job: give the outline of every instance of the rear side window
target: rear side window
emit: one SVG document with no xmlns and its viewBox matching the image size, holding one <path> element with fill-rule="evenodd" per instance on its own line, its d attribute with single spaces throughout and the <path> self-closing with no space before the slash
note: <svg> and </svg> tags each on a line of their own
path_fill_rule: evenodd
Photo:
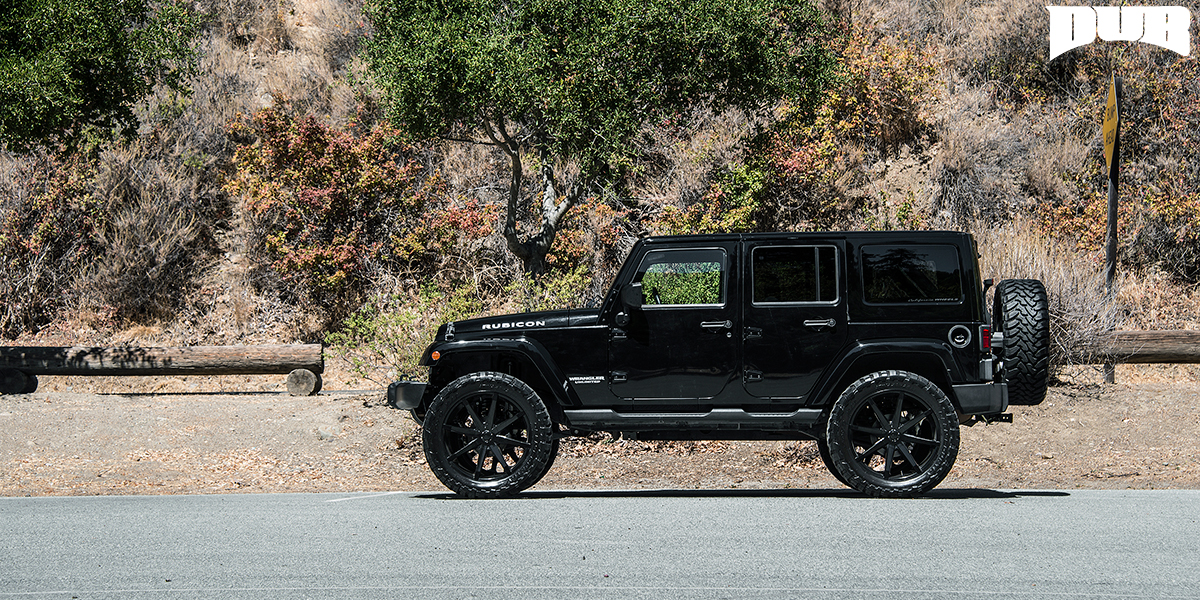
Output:
<svg viewBox="0 0 1200 600">
<path fill-rule="evenodd" d="M 863 280 L 865 301 L 870 304 L 951 303 L 960 303 L 963 299 L 960 263 L 957 248 L 951 245 L 877 245 L 862 247 Z"/>
<path fill-rule="evenodd" d="M 831 246 L 783 246 L 779 247 L 757 247 L 752 253 L 753 303 L 758 304 L 795 303 L 834 303 L 838 300 L 837 283 L 836 248 Z"/>
<path fill-rule="evenodd" d="M 724 303 L 724 281 L 727 264 L 726 253 L 720 249 L 702 249 L 698 250 L 673 250 L 653 251 L 647 254 L 639 268 L 636 280 L 641 282 L 645 306 L 719 305 Z"/>
</svg>

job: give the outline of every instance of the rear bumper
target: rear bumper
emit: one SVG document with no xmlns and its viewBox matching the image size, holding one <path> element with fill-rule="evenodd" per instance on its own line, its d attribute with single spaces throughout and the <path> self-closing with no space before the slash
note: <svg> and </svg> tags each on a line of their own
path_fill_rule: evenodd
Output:
<svg viewBox="0 0 1200 600">
<path fill-rule="evenodd" d="M 387 391 L 387 399 L 389 404 L 396 408 L 404 410 L 412 410 L 418 407 L 424 395 L 427 385 L 426 383 L 406 381 L 399 381 L 389 384 Z"/>
<path fill-rule="evenodd" d="M 1007 383 L 983 383 L 981 384 L 952 385 L 960 412 L 968 415 L 1002 413 L 1009 407 Z"/>
</svg>

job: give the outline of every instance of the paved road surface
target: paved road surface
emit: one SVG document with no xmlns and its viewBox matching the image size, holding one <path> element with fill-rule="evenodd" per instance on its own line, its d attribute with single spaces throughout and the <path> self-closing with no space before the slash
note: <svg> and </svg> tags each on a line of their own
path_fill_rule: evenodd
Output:
<svg viewBox="0 0 1200 600">
<path fill-rule="evenodd" d="M 936 491 L 930 498 L 906 501 L 865 499 L 844 491 L 542 492 L 506 501 L 466 501 L 440 494 L 254 495 L 139 497 L 0 498 L 0 599 L 225 598 L 588 598 L 898 598 L 1200 598 L 1200 491 Z"/>
</svg>

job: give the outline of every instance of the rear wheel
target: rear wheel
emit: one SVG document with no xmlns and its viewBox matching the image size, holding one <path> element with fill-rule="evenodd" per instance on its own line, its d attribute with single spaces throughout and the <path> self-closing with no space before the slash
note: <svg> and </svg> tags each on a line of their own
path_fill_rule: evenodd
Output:
<svg viewBox="0 0 1200 600">
<path fill-rule="evenodd" d="M 481 372 L 460 377 L 442 389 L 430 404 L 423 423 L 423 444 L 426 458 L 433 472 L 448 488 L 461 495 L 474 498 L 493 498 L 513 495 L 537 483 L 550 468 L 556 446 L 548 411 L 538 395 L 524 382 L 503 373 Z"/>
<path fill-rule="evenodd" d="M 1003 334 L 1003 348 L 996 351 L 1003 359 L 1004 370 L 1009 392 L 1009 402 L 1013 405 L 1039 405 L 1046 396 L 1049 371 L 1049 315 L 1048 296 L 1042 282 L 1031 279 L 1002 280 L 996 288 L 993 305 L 993 326 Z"/>
<path fill-rule="evenodd" d="M 849 484 L 835 467 L 830 453 L 827 441 L 823 440 L 817 440 L 817 445 L 820 457 L 827 470 L 842 484 L 849 486 Z"/>
<path fill-rule="evenodd" d="M 863 377 L 847 388 L 835 403 L 830 413 L 826 435 L 833 472 L 850 487 L 869 495 L 879 497 L 910 497 L 924 493 L 940 483 L 949 472 L 957 456 L 959 441 L 958 419 L 954 406 L 941 389 L 924 377 L 904 371 L 881 371 Z"/>
</svg>

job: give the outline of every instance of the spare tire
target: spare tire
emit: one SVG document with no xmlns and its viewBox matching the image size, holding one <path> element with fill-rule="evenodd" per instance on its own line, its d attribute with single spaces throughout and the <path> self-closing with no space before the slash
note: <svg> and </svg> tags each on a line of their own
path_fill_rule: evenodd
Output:
<svg viewBox="0 0 1200 600">
<path fill-rule="evenodd" d="M 1032 279 L 1002 280 L 996 288 L 993 307 L 993 328 L 1003 334 L 1003 349 L 998 348 L 997 353 L 1002 359 L 1009 391 L 1009 403 L 1013 405 L 1037 405 L 1043 401 L 1047 391 L 1049 368 L 1049 308 L 1048 297 L 1044 286 L 1040 281 Z"/>
</svg>

